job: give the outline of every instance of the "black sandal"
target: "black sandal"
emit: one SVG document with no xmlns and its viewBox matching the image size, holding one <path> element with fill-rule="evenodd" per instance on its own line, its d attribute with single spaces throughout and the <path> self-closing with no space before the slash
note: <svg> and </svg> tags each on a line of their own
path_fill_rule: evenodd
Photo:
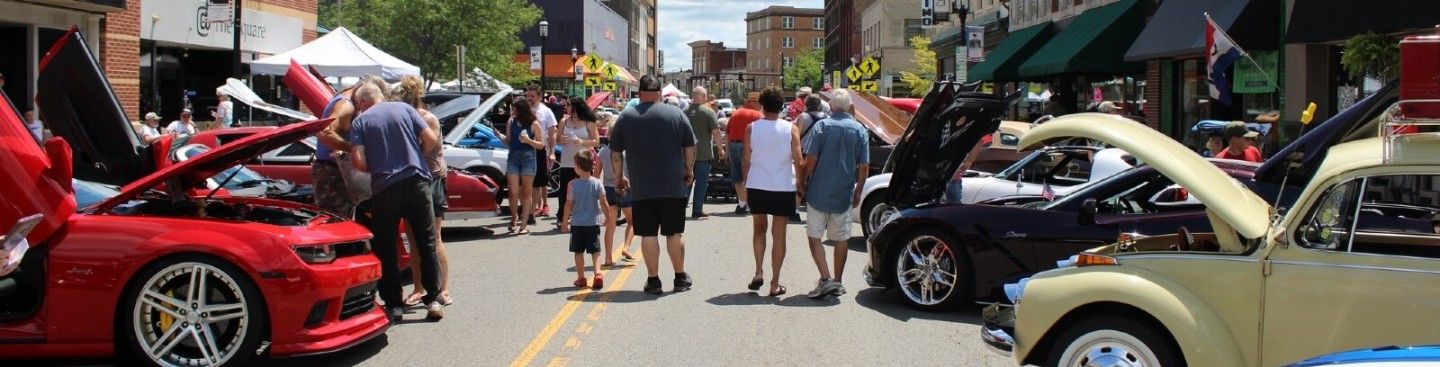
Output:
<svg viewBox="0 0 1440 367">
<path fill-rule="evenodd" d="M 753 279 L 749 284 L 747 288 L 753 291 L 758 291 L 763 284 L 764 283 L 763 279 L 759 278 L 755 278 L 757 279 Z"/>
</svg>

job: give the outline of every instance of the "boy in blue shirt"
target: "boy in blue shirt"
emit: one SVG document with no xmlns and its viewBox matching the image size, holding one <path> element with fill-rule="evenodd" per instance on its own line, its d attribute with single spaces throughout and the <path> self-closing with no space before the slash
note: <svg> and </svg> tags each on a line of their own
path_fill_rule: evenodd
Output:
<svg viewBox="0 0 1440 367">
<path fill-rule="evenodd" d="M 575 168 L 577 178 L 569 182 L 560 184 L 569 185 L 569 195 L 564 207 L 564 216 L 560 222 L 562 232 L 569 232 L 571 236 L 569 249 L 574 255 L 577 278 L 573 284 L 582 288 L 586 286 L 584 254 L 589 253 L 592 262 L 594 278 L 590 285 L 595 290 L 603 289 L 603 277 L 600 270 L 600 227 L 604 222 L 604 213 L 609 211 L 608 203 L 603 199 L 604 188 L 600 180 L 591 175 L 594 168 L 594 154 L 588 149 L 575 153 Z"/>
</svg>

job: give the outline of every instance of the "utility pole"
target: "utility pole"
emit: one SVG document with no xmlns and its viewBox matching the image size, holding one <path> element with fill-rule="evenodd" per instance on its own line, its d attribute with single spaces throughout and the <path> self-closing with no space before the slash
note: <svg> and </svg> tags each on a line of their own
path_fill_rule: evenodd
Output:
<svg viewBox="0 0 1440 367">
<path fill-rule="evenodd" d="M 232 74 L 236 79 L 241 79 L 243 75 L 242 55 L 241 42 L 243 29 L 242 16 L 242 0 L 233 0 L 232 8 L 233 16 L 232 34 L 233 38 L 233 53 L 232 66 L 233 64 Z"/>
</svg>

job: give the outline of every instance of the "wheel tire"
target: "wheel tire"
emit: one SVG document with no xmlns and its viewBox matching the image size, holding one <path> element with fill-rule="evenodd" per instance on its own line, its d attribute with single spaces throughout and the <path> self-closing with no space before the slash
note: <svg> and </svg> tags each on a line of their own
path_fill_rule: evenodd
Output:
<svg viewBox="0 0 1440 367">
<path fill-rule="evenodd" d="M 936 228 L 922 228 L 903 236 L 897 247 L 892 245 L 888 265 L 890 281 L 898 289 L 902 299 L 909 305 L 920 310 L 932 312 L 949 311 L 972 297 L 972 270 L 965 250 L 953 237 Z M 950 285 L 943 284 L 947 277 Z"/>
<path fill-rule="evenodd" d="M 148 266 L 131 281 L 123 298 L 116 324 L 117 341 L 126 344 L 116 349 L 129 352 L 124 356 L 137 360 L 138 364 L 157 366 L 195 365 L 239 366 L 254 356 L 259 344 L 268 334 L 268 312 L 257 286 L 238 268 L 221 260 L 197 255 L 184 255 L 166 259 Z M 207 302 L 222 302 L 217 305 L 199 304 L 189 297 L 190 277 L 197 272 L 203 276 L 203 297 L 194 297 Z M 219 355 L 212 359 L 206 358 L 197 338 L 213 344 Z M 150 353 L 147 348 L 152 342 L 164 352 Z M 232 306 L 239 309 L 211 309 L 206 311 L 205 306 L 218 307 Z M 173 302 L 189 303 L 189 310 Z M 214 317 L 228 317 L 220 320 L 205 320 Z M 172 340 L 168 343 L 159 343 L 163 340 Z"/>
<path fill-rule="evenodd" d="M 878 190 L 873 192 L 865 198 L 862 204 L 860 216 L 863 235 L 868 238 L 873 234 L 874 230 L 871 225 L 872 221 L 871 215 L 876 208 L 882 206 L 888 209 L 888 205 L 883 202 L 888 193 L 884 190 Z"/>
<path fill-rule="evenodd" d="M 1154 326 L 1148 323 L 1128 318 L 1109 315 L 1087 317 L 1066 329 L 1050 348 L 1048 366 L 1122 365 L 1128 363 L 1137 366 L 1184 366 L 1183 356 L 1174 347 L 1168 337 Z"/>
</svg>

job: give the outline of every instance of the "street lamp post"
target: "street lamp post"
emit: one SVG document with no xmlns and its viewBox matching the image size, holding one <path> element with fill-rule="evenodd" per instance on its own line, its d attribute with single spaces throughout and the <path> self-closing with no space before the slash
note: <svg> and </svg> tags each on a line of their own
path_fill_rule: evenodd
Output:
<svg viewBox="0 0 1440 367">
<path fill-rule="evenodd" d="M 581 76 L 580 67 L 576 63 L 578 59 L 578 54 L 579 50 L 573 46 L 570 50 L 571 60 L 571 64 L 574 71 L 575 69 L 575 75 L 571 78 L 569 91 L 566 93 L 573 93 L 573 87 L 576 79 L 577 79 Z"/>
<path fill-rule="evenodd" d="M 538 23 L 539 28 L 540 44 L 540 55 L 541 61 L 540 82 L 542 94 L 546 87 L 545 70 L 546 72 L 545 63 L 545 46 L 548 35 L 548 28 L 549 24 L 548 21 L 543 20 Z"/>
</svg>

